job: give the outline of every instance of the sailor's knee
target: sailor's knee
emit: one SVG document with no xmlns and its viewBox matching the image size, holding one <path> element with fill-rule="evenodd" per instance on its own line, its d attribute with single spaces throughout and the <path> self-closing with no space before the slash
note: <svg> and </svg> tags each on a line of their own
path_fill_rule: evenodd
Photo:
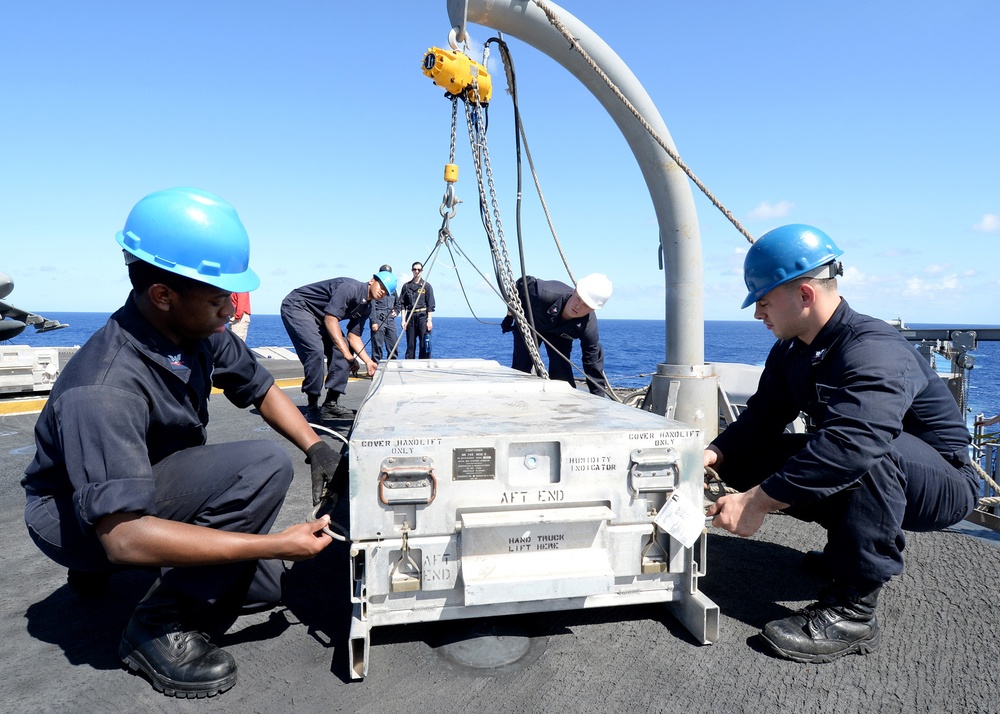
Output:
<svg viewBox="0 0 1000 714">
<path fill-rule="evenodd" d="M 247 449 L 248 462 L 254 465 L 273 487 L 285 490 L 290 486 L 294 473 L 294 469 L 291 458 L 283 446 L 276 442 L 260 440 L 261 441 L 243 442 L 240 446 Z"/>
</svg>

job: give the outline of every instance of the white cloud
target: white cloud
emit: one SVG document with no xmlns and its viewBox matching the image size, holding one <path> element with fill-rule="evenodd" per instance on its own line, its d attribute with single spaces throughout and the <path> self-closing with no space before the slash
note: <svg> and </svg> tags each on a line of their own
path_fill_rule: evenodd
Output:
<svg viewBox="0 0 1000 714">
<path fill-rule="evenodd" d="M 793 203 L 783 200 L 773 204 L 767 201 L 762 202 L 749 213 L 750 217 L 754 219 L 771 219 L 785 217 L 790 213 L 794 205 Z"/>
<path fill-rule="evenodd" d="M 937 275 L 945 272 L 950 269 L 950 264 L 947 263 L 943 264 L 934 264 L 927 266 L 924 270 L 925 273 L 929 275 Z"/>
<path fill-rule="evenodd" d="M 973 231 L 987 233 L 1000 232 L 1000 215 L 994 214 L 984 214 L 982 220 L 972 226 Z"/>
<path fill-rule="evenodd" d="M 918 276 L 913 276 L 906 280 L 905 287 L 903 294 L 910 297 L 922 297 L 932 301 L 937 293 L 955 291 L 959 286 L 958 276 L 954 274 L 942 276 L 938 281 L 926 280 Z"/>
<path fill-rule="evenodd" d="M 849 286 L 855 286 L 865 284 L 869 282 L 869 276 L 853 266 L 846 266 L 844 269 L 844 273 L 839 280 L 842 283 Z"/>
</svg>

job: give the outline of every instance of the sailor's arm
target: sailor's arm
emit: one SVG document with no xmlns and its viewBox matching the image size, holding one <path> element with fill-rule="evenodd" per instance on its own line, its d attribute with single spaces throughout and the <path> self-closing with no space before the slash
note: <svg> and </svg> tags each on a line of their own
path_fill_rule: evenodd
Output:
<svg viewBox="0 0 1000 714">
<path fill-rule="evenodd" d="M 707 446 L 704 451 L 704 467 L 711 467 L 716 469 L 723 464 L 724 458 L 720 449 L 713 443 Z"/>
<path fill-rule="evenodd" d="M 339 318 L 329 314 L 324 315 L 324 326 L 332 341 L 335 348 L 340 351 L 348 362 L 353 361 L 353 355 L 345 338 L 341 329 Z"/>
<path fill-rule="evenodd" d="M 706 515 L 713 518 L 712 525 L 744 537 L 753 535 L 760 527 L 768 513 L 786 508 L 791 505 L 772 498 L 758 485 L 745 492 L 723 496 L 707 510 Z M 704 451 L 704 467 L 717 469 L 724 461 L 723 452 L 714 444 L 709 444 Z"/>
<path fill-rule="evenodd" d="M 296 524 L 280 532 L 271 534 L 252 534 L 226 531 L 135 513 L 116 513 L 103 517 L 96 522 L 95 529 L 110 561 L 115 564 L 163 567 L 184 567 L 222 564 L 262 559 L 305 560 L 313 557 L 329 545 L 333 540 L 321 530 L 330 522 L 328 516 L 306 523 Z"/>
<path fill-rule="evenodd" d="M 768 513 L 786 508 L 789 504 L 778 501 L 767 495 L 758 485 L 746 492 L 723 496 L 707 510 L 706 516 L 713 518 L 712 524 L 742 537 L 752 536 L 759 529 Z"/>
<path fill-rule="evenodd" d="M 426 291 L 426 299 L 425 303 L 427 310 L 426 328 L 429 333 L 433 330 L 433 325 L 432 316 L 436 308 L 433 290 L 430 284 L 425 281 Z"/>
<path fill-rule="evenodd" d="M 353 332 L 348 332 L 348 341 L 353 352 L 366 366 L 368 376 L 373 376 L 378 366 L 369 356 L 366 351 L 361 337 Z M 352 356 L 349 361 L 353 360 Z"/>
<path fill-rule="evenodd" d="M 581 346 L 583 367 L 587 378 L 587 385 L 590 393 L 600 396 L 610 396 L 610 389 L 604 374 L 604 355 L 599 335 L 596 318 L 591 317 L 581 338 Z"/>
</svg>

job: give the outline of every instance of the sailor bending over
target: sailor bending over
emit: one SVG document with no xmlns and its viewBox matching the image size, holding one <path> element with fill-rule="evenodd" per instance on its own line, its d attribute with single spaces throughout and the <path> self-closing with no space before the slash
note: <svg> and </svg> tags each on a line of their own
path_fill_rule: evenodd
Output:
<svg viewBox="0 0 1000 714">
<path fill-rule="evenodd" d="M 600 309 L 611 296 L 613 287 L 611 281 L 604 274 L 591 274 L 581 279 L 575 288 L 558 281 L 538 279 L 532 276 L 517 280 L 516 286 L 527 316 L 530 304 L 530 318 L 534 322 L 536 346 L 544 340 L 549 360 L 549 375 L 551 379 L 567 381 L 571 386 L 576 387 L 572 366 L 569 360 L 574 340 L 580 340 L 583 366 L 588 388 L 593 395 L 606 396 L 608 385 L 603 372 L 604 357 L 599 335 L 595 310 Z M 532 358 L 520 329 L 516 327 L 513 316 L 509 314 L 502 324 L 503 333 L 514 331 L 512 367 L 523 372 L 530 372 L 533 366 Z"/>
<path fill-rule="evenodd" d="M 284 299 L 280 308 L 281 319 L 303 366 L 304 375 L 302 390 L 307 396 L 306 418 L 310 421 L 352 419 L 354 413 L 338 401 L 345 392 L 356 356 L 365 364 L 368 376 L 373 376 L 377 366 L 365 350 L 361 335 L 374 303 L 395 292 L 397 281 L 390 271 L 379 271 L 366 282 L 340 277 L 303 286 L 292 291 Z M 325 384 L 328 391 L 321 409 L 318 402 Z M 343 319 L 348 321 L 346 340 L 340 324 Z"/>
</svg>

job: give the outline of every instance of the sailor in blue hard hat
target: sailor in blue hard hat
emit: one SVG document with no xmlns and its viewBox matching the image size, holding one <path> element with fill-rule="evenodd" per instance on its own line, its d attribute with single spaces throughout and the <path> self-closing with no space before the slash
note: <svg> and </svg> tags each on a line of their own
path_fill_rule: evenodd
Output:
<svg viewBox="0 0 1000 714">
<path fill-rule="evenodd" d="M 842 264 L 836 260 L 843 253 L 826 233 L 816 228 L 801 224 L 792 224 L 775 229 L 753 243 L 747 254 L 744 264 L 744 279 L 749 292 L 741 307 L 746 308 L 776 287 L 798 278 L 833 278 L 843 274 Z"/>
<path fill-rule="evenodd" d="M 30 536 L 47 557 L 68 568 L 71 588 L 85 594 L 105 589 L 113 570 L 131 566 L 162 568 L 160 577 L 134 610 L 119 644 L 118 655 L 129 669 L 144 674 L 158 691 L 185 699 L 212 696 L 233 686 L 238 673 L 234 658 L 201 634 L 206 625 L 223 630 L 241 613 L 274 607 L 282 599 L 282 559 L 301 560 L 314 556 L 332 542 L 323 532 L 328 516 L 268 535 L 292 479 L 293 466 L 285 448 L 270 439 L 206 445 L 209 397 L 214 386 L 239 408 L 255 407 L 267 423 L 305 452 L 313 470 L 314 492 L 346 491 L 346 472 L 336 472 L 340 457 L 322 442 L 241 339 L 225 328 L 233 310 L 231 292 L 255 290 L 260 280 L 249 264 L 251 243 L 234 207 L 214 194 L 194 188 L 174 188 L 150 194 L 135 204 L 116 240 L 125 252 L 132 291 L 125 304 L 86 342 L 61 373 L 35 426 L 36 454 L 22 482 L 26 492 L 25 518 Z"/>
<path fill-rule="evenodd" d="M 748 294 L 744 302 L 778 339 L 767 358 L 757 392 L 748 400 L 747 409 L 706 448 L 703 462 L 739 493 L 722 497 L 707 510 L 715 526 L 742 536 L 753 536 L 769 513 L 780 509 L 798 518 L 819 523 L 828 531 L 825 549 L 807 559 L 828 578 L 817 602 L 800 611 L 767 624 L 760 635 L 766 648 L 778 656 L 801 662 L 828 662 L 849 654 L 866 654 L 878 645 L 881 636 L 875 609 L 881 588 L 902 571 L 906 530 L 925 531 L 946 528 L 964 518 L 976 504 L 980 484 L 969 459 L 970 436 L 954 398 L 926 360 L 888 322 L 857 313 L 840 297 L 836 277 L 842 274 L 841 251 L 827 234 L 812 226 L 798 224 L 779 227 L 756 240 L 746 257 L 744 269 Z M 808 433 L 786 433 L 786 426 L 803 412 L 811 425 Z"/>
<path fill-rule="evenodd" d="M 373 301 L 369 324 L 371 339 L 371 356 L 377 363 L 381 360 L 384 353 L 387 359 L 396 359 L 399 336 L 396 319 L 399 313 L 399 296 L 395 289 L 387 292 L 384 297 Z M 384 263 L 379 269 L 380 273 L 392 274 L 392 269 L 390 265 Z"/>
<path fill-rule="evenodd" d="M 373 302 L 384 298 L 396 289 L 397 280 L 390 271 L 380 270 L 365 282 L 343 276 L 302 286 L 290 292 L 281 303 L 280 316 L 305 373 L 301 390 L 307 396 L 306 419 L 312 421 L 353 419 L 353 412 L 338 401 L 345 392 L 356 359 L 364 363 L 368 376 L 374 375 L 377 365 L 367 352 L 361 337 L 364 325 L 370 315 Z M 346 338 L 339 324 L 342 320 L 348 321 Z M 328 389 L 321 408 L 319 402 L 324 386 Z"/>
</svg>

